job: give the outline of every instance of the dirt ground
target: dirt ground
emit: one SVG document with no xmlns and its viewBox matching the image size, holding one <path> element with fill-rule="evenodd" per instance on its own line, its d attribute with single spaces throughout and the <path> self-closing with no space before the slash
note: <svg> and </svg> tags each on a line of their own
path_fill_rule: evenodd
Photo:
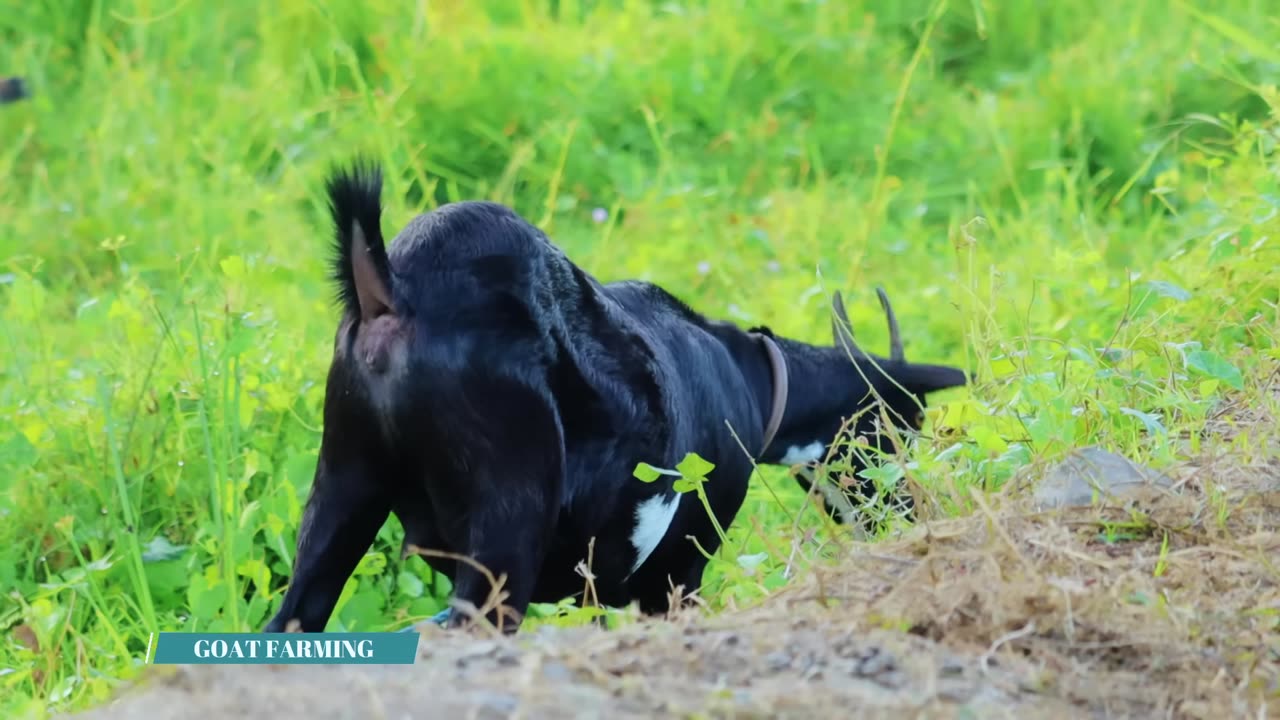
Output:
<svg viewBox="0 0 1280 720">
<path fill-rule="evenodd" d="M 1223 415 L 1212 429 L 1214 451 L 1169 472 L 1173 487 L 1147 487 L 1092 507 L 1036 512 L 1025 496 L 1031 477 L 981 501 L 982 509 L 970 517 L 922 524 L 901 540 L 852 546 L 834 567 L 812 568 L 792 586 L 752 609 L 706 617 L 697 613 L 610 630 L 545 628 L 510 638 L 487 638 L 425 630 L 415 666 L 219 666 L 155 668 L 113 702 L 79 715 L 84 720 L 233 717 L 256 718 L 647 718 L 1004 717 L 1263 718 L 1276 715 L 1280 702 L 1280 436 L 1275 419 Z"/>
</svg>

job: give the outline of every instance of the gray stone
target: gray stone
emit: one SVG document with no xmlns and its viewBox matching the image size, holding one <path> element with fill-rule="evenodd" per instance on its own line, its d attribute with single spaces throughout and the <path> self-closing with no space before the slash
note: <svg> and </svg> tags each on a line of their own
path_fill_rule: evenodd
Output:
<svg viewBox="0 0 1280 720">
<path fill-rule="evenodd" d="M 1164 474 L 1136 463 L 1120 455 L 1095 447 L 1086 447 L 1072 452 L 1049 471 L 1037 486 L 1033 496 L 1035 504 L 1041 509 L 1091 505 L 1097 500 L 1118 498 L 1138 488 L 1149 486 L 1168 488 L 1173 485 L 1173 480 Z"/>
</svg>

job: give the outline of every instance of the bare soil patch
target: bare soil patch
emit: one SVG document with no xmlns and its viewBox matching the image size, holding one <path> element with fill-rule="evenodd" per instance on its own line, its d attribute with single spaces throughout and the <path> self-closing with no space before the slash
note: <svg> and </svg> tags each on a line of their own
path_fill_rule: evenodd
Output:
<svg viewBox="0 0 1280 720">
<path fill-rule="evenodd" d="M 544 629 L 507 639 L 424 631 L 417 665 L 372 667 L 307 666 L 154 668 L 111 703 L 80 715 L 87 720 L 142 717 L 361 718 L 848 717 L 1180 717 L 1191 718 L 1266 717 L 1280 706 L 1280 460 L 1275 418 L 1223 424 L 1218 447 L 1235 447 L 1168 470 L 1172 486 L 1147 485 L 1089 507 L 1036 511 L 1022 482 L 981 501 L 982 510 L 970 517 L 923 523 L 898 541 L 853 545 L 836 566 L 811 569 L 802 580 L 752 609 L 705 618 L 694 612 L 670 621 L 642 622 L 609 631 L 594 628 Z"/>
</svg>

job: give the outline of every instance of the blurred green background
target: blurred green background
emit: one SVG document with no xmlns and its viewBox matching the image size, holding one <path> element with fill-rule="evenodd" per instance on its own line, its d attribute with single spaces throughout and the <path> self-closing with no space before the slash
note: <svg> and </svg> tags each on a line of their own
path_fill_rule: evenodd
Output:
<svg viewBox="0 0 1280 720">
<path fill-rule="evenodd" d="M 336 318 L 325 265 L 329 240 L 322 181 L 329 166 L 367 152 L 385 164 L 388 236 L 416 213 L 453 199 L 488 198 L 507 203 L 547 230 L 578 263 L 604 281 L 632 276 L 659 282 L 707 314 L 828 344 L 828 295 L 840 288 L 864 346 L 882 351 L 888 337 L 872 286 L 882 283 L 894 300 L 911 358 L 970 367 L 980 382 L 946 396 L 922 442 L 874 472 L 883 483 L 907 482 L 922 499 L 925 518 L 969 511 L 975 492 L 998 490 L 1018 469 L 1097 442 L 1158 466 L 1195 453 L 1206 414 L 1225 399 L 1261 403 L 1255 375 L 1276 357 L 1277 124 L 1280 22 L 1267 1 L 1109 2 L 820 0 L 315 2 L 32 0 L 0 11 L 0 74 L 25 76 L 34 96 L 0 108 L 0 581 L 0 712 L 78 708 L 102 700 L 118 680 L 134 675 L 153 630 L 258 630 L 279 601 L 319 443 L 323 384 Z M 782 469 L 764 469 L 701 591 L 711 613 L 742 606 L 789 582 L 787 568 L 831 556 L 837 532 L 820 521 Z M 396 628 L 440 608 L 449 588 L 418 559 L 397 560 L 401 528 L 392 520 L 349 585 L 330 629 Z M 541 622 L 585 623 L 590 611 L 544 608 Z"/>
</svg>

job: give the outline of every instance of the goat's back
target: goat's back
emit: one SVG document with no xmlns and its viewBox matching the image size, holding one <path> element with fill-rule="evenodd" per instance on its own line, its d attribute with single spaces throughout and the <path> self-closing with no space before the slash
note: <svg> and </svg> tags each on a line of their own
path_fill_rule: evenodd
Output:
<svg viewBox="0 0 1280 720">
<path fill-rule="evenodd" d="M 725 426 L 726 419 L 752 418 L 759 414 L 755 390 L 750 384 L 736 355 L 742 351 L 743 332 L 726 323 L 707 319 L 660 286 L 642 281 L 619 281 L 605 285 L 604 290 L 629 319 L 630 323 L 653 353 L 653 363 L 668 401 L 667 408 L 673 433 L 671 450 L 678 460 L 685 452 L 699 452 L 714 462 L 719 452 L 738 452 Z M 736 427 L 735 432 L 754 435 L 748 428 Z"/>
</svg>

